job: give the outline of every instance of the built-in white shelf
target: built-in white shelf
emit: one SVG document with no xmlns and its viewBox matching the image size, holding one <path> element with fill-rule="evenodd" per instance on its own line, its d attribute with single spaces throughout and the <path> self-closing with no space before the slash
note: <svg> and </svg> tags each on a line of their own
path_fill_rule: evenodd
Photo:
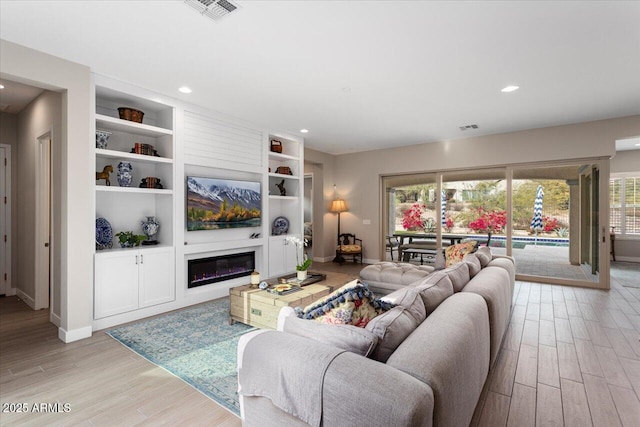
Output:
<svg viewBox="0 0 640 427">
<path fill-rule="evenodd" d="M 269 156 L 271 159 L 290 160 L 298 161 L 300 159 L 296 156 L 293 156 L 285 154 L 283 154 L 275 152 L 269 152 Z"/>
<path fill-rule="evenodd" d="M 289 200 L 294 201 L 299 200 L 299 197 L 297 196 L 284 196 L 272 195 L 268 195 L 269 199 L 276 200 Z"/>
<path fill-rule="evenodd" d="M 104 149 L 96 149 L 96 155 L 100 157 L 110 158 L 127 159 L 141 162 L 154 163 L 173 164 L 173 159 L 169 158 L 129 153 L 121 151 Z"/>
<path fill-rule="evenodd" d="M 134 187 L 106 186 L 104 185 L 96 185 L 95 189 L 99 192 L 110 192 L 131 193 L 148 194 L 169 195 L 173 195 L 173 190 L 169 189 L 157 189 Z"/>
<path fill-rule="evenodd" d="M 96 122 L 96 129 L 110 131 L 112 130 L 125 132 L 138 135 L 156 137 L 166 135 L 173 135 L 173 130 L 158 127 L 112 117 L 100 114 L 95 114 Z"/>
<path fill-rule="evenodd" d="M 301 178 L 297 175 L 293 175 L 274 173 L 269 173 L 268 175 L 271 177 L 281 178 L 288 179 L 298 179 Z"/>
<path fill-rule="evenodd" d="M 164 244 L 160 243 L 156 245 L 142 245 L 130 248 L 122 248 L 118 241 L 118 237 L 114 236 L 113 243 L 113 247 L 110 249 L 106 249 L 96 250 L 96 256 L 106 255 L 107 254 L 117 252 L 124 252 L 129 251 L 133 252 L 140 251 L 140 252 L 149 251 L 160 248 L 172 248 L 174 245 Z M 136 234 L 141 234 L 140 232 Z"/>
</svg>

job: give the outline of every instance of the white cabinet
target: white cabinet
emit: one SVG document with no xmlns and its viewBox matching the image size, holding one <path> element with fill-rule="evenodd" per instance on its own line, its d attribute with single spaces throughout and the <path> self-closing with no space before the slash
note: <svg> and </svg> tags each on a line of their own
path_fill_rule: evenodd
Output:
<svg viewBox="0 0 640 427">
<path fill-rule="evenodd" d="M 173 248 L 154 248 L 152 249 L 130 249 L 109 251 L 96 254 L 95 261 L 94 318 L 99 319 L 175 300 L 174 265 L 174 253 Z"/>
<path fill-rule="evenodd" d="M 283 236 L 276 236 L 269 239 L 269 275 L 272 277 L 280 276 L 294 272 L 296 268 L 296 250 L 300 251 L 297 256 L 302 257 L 302 251 L 296 248 L 296 245 L 288 243 Z"/>
</svg>

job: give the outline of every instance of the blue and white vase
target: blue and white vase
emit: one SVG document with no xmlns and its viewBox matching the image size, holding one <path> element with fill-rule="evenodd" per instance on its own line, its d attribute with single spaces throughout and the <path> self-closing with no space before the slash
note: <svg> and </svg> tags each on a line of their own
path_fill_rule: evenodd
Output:
<svg viewBox="0 0 640 427">
<path fill-rule="evenodd" d="M 117 179 L 120 187 L 130 187 L 132 182 L 132 170 L 133 168 L 130 162 L 123 161 L 118 163 L 117 170 Z"/>
<path fill-rule="evenodd" d="M 142 228 L 143 233 L 147 236 L 147 241 L 155 241 L 155 238 L 159 230 L 159 224 L 156 220 L 154 216 L 147 216 L 146 220 L 141 222 Z"/>
</svg>

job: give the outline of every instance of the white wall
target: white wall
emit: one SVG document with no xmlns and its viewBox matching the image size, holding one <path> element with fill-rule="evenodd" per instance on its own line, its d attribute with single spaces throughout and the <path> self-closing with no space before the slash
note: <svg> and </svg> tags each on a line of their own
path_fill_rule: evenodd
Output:
<svg viewBox="0 0 640 427">
<path fill-rule="evenodd" d="M 45 91 L 18 114 L 17 134 L 18 143 L 16 152 L 18 161 L 17 192 L 13 195 L 18 209 L 18 246 L 17 250 L 18 260 L 16 279 L 17 288 L 26 301 L 32 305 L 35 295 L 35 272 L 34 268 L 36 251 L 36 179 L 38 138 L 50 132 L 52 142 L 51 151 L 52 165 L 59 165 L 61 157 L 61 121 L 62 99 L 60 93 Z M 52 192 L 53 214 L 51 220 L 52 250 L 55 258 L 51 285 L 54 303 L 53 312 L 55 316 L 60 317 L 60 269 L 56 267 L 60 264 L 61 196 L 61 171 L 59 167 L 52 167 Z"/>
<path fill-rule="evenodd" d="M 11 145 L 11 196 L 12 200 L 11 207 L 11 237 L 12 235 L 11 248 L 12 257 L 11 261 L 12 285 L 15 289 L 16 283 L 16 273 L 18 270 L 18 222 L 17 203 L 14 201 L 18 192 L 17 185 L 18 187 L 17 146 L 17 115 L 0 112 L 0 143 Z"/>
<path fill-rule="evenodd" d="M 610 169 L 612 174 L 617 173 L 625 173 L 634 172 L 640 174 L 640 150 L 631 150 L 627 151 L 618 151 L 611 161 Z M 634 239 L 618 237 L 615 243 L 616 260 L 623 261 L 627 261 L 640 262 L 640 239 Z"/>
<path fill-rule="evenodd" d="M 464 169 L 583 158 L 610 157 L 615 154 L 615 140 L 640 134 L 640 116 L 621 118 L 545 128 L 456 140 L 437 142 L 397 148 L 341 155 L 335 157 L 333 180 L 337 183 L 339 192 L 349 205 L 349 212 L 342 215 L 342 230 L 356 233 L 363 239 L 364 257 L 369 260 L 380 259 L 381 220 L 380 175 L 440 170 Z M 362 225 L 365 219 L 371 220 L 371 225 Z M 325 250 L 326 257 L 331 251 Z"/>
<path fill-rule="evenodd" d="M 55 165 L 60 171 L 61 222 L 60 227 L 60 266 L 54 266 L 60 273 L 60 305 L 61 323 L 58 337 L 67 342 L 91 336 L 91 319 L 93 270 L 92 251 L 87 249 L 94 245 L 94 211 L 93 176 L 94 162 L 91 149 L 93 140 L 91 120 L 92 102 L 93 97 L 90 71 L 88 67 L 68 61 L 0 39 L 0 50 L 2 57 L 0 64 L 0 77 L 56 91 L 61 93 L 62 105 L 61 147 L 59 164 Z"/>
</svg>

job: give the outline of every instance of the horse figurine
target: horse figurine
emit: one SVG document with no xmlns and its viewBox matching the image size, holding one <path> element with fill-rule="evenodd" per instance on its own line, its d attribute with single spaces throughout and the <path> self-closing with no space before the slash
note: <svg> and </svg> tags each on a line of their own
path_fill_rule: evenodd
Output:
<svg viewBox="0 0 640 427">
<path fill-rule="evenodd" d="M 110 186 L 110 179 L 109 174 L 113 172 L 113 167 L 112 165 L 109 165 L 105 166 L 102 172 L 96 172 L 96 180 L 104 179 L 105 181 L 106 186 Z"/>
<path fill-rule="evenodd" d="M 275 184 L 277 188 L 278 187 L 281 196 L 286 196 L 286 190 L 284 186 L 285 181 L 284 179 L 279 184 L 277 183 Z"/>
</svg>

